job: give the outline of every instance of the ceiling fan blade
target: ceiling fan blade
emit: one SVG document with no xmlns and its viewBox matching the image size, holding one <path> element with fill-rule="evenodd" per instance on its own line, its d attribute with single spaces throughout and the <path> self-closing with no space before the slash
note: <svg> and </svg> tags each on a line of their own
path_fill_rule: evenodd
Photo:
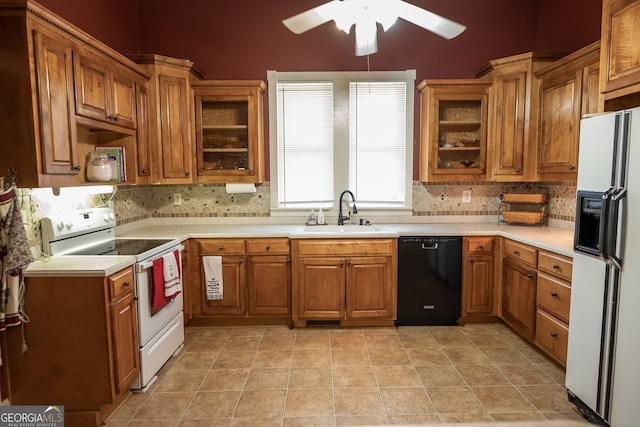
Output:
<svg viewBox="0 0 640 427">
<path fill-rule="evenodd" d="M 451 39 L 462 33 L 467 27 L 409 3 L 402 0 L 395 0 L 393 6 L 399 17 L 436 34 L 447 39 Z"/>
<path fill-rule="evenodd" d="M 377 30 L 375 21 L 368 20 L 370 21 L 362 21 L 356 24 L 355 31 L 355 38 L 356 42 L 355 51 L 355 56 L 364 56 L 376 53 L 378 51 L 377 44 Z"/>
<path fill-rule="evenodd" d="M 333 0 L 329 2 L 308 10 L 299 14 L 293 16 L 282 21 L 287 28 L 296 34 L 300 34 L 332 20 L 340 15 L 340 10 L 343 5 L 343 2 L 339 0 Z"/>
</svg>

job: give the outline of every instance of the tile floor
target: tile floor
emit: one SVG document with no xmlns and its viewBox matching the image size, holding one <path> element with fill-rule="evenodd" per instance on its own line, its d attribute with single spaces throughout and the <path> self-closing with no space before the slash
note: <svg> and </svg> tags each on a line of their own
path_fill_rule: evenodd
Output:
<svg viewBox="0 0 640 427">
<path fill-rule="evenodd" d="M 501 324 L 454 327 L 415 327 L 347 329 L 305 329 L 291 330 L 285 327 L 206 328 L 186 328 L 185 348 L 162 368 L 158 379 L 146 393 L 133 395 L 109 420 L 107 427 L 132 426 L 262 426 L 425 425 L 447 423 L 512 423 L 520 421 L 537 421 L 558 426 L 581 420 L 565 397 L 564 371 Z"/>
</svg>

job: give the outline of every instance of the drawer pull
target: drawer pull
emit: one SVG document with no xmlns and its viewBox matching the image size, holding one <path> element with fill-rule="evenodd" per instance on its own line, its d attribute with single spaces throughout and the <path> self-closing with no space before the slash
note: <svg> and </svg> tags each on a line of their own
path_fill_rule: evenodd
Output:
<svg viewBox="0 0 640 427">
<path fill-rule="evenodd" d="M 517 250 L 515 250 L 513 251 L 514 255 L 519 255 L 519 251 Z"/>
<path fill-rule="evenodd" d="M 559 269 L 561 267 L 557 264 L 553 264 L 552 268 L 555 270 Z"/>
<path fill-rule="evenodd" d="M 128 281 L 127 281 L 123 283 L 123 286 L 126 287 L 130 286 L 130 282 Z"/>
<path fill-rule="evenodd" d="M 554 332 L 551 332 L 551 337 L 556 338 L 557 336 L 558 335 Z"/>
<path fill-rule="evenodd" d="M 218 249 L 219 251 L 223 251 L 224 249 L 224 247 L 223 246 L 219 246 Z"/>
<path fill-rule="evenodd" d="M 469 262 L 472 263 L 473 263 L 473 258 L 469 258 Z"/>
<path fill-rule="evenodd" d="M 556 297 L 558 296 L 557 292 L 553 291 L 552 290 L 551 295 L 552 297 Z"/>
<path fill-rule="evenodd" d="M 527 276 L 528 278 L 532 278 L 534 276 L 530 273 L 528 273 Z"/>
<path fill-rule="evenodd" d="M 270 250 L 271 246 L 269 245 L 267 245 L 266 248 L 267 251 Z"/>
<path fill-rule="evenodd" d="M 478 248 L 479 249 L 481 250 L 484 249 L 483 245 L 479 245 Z"/>
</svg>

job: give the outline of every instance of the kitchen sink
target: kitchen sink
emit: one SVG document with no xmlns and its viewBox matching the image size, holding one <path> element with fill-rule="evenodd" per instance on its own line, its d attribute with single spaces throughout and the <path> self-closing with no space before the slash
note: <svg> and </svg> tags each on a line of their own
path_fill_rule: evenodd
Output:
<svg viewBox="0 0 640 427">
<path fill-rule="evenodd" d="M 352 237 L 369 237 L 373 238 L 378 237 L 396 237 L 398 236 L 397 232 L 385 230 L 379 226 L 371 225 L 366 226 L 354 225 L 344 225 L 340 226 L 336 225 L 318 225 L 316 226 L 305 226 L 294 232 L 289 236 L 295 238 L 329 238 Z"/>
</svg>

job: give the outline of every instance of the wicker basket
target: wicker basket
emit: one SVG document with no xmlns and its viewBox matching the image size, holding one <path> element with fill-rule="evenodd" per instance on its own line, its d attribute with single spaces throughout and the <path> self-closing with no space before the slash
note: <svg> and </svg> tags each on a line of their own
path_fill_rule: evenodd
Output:
<svg viewBox="0 0 640 427">
<path fill-rule="evenodd" d="M 516 211 L 503 211 L 502 214 L 504 221 L 508 223 L 514 223 L 527 224 L 534 225 L 539 224 L 543 221 L 544 217 L 544 211 L 538 212 Z"/>
<path fill-rule="evenodd" d="M 547 194 L 538 193 L 503 193 L 502 198 L 505 203 L 522 203 L 537 204 L 546 203 Z"/>
</svg>

